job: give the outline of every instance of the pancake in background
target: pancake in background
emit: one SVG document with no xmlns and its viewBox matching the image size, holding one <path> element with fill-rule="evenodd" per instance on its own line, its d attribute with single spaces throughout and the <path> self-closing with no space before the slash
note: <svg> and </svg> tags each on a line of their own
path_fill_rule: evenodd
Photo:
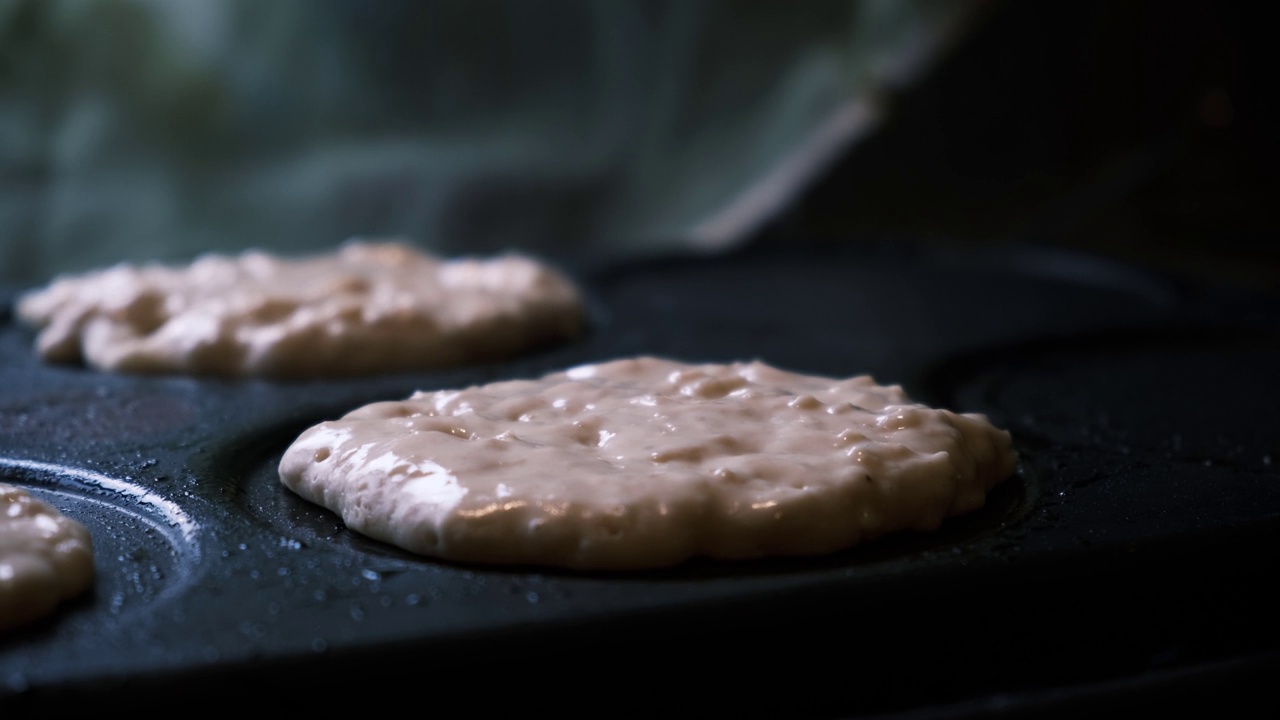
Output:
<svg viewBox="0 0 1280 720">
<path fill-rule="evenodd" d="M 583 301 L 569 278 L 535 259 L 512 254 L 491 258 L 441 259 L 400 243 L 350 241 L 333 253 L 293 259 L 251 250 L 238 256 L 204 255 L 188 265 L 121 265 L 88 273 L 60 277 L 46 287 L 25 293 L 16 305 L 17 318 L 38 329 L 37 348 L 43 360 L 60 363 L 84 363 L 101 370 L 125 373 L 210 375 L 232 377 L 319 378 L 434 369 L 505 358 L 579 334 L 584 328 Z"/>
</svg>

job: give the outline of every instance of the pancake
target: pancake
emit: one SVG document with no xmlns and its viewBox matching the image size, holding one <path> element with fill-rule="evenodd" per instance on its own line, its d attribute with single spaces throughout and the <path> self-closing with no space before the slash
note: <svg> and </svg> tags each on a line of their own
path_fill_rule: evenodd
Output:
<svg viewBox="0 0 1280 720">
<path fill-rule="evenodd" d="M 53 613 L 63 602 L 84 592 L 92 586 L 95 577 L 92 538 L 85 527 L 17 486 L 0 483 L 0 633 L 32 623 Z"/>
<path fill-rule="evenodd" d="M 897 531 L 934 531 L 946 518 L 983 507 L 988 491 L 1013 474 L 1017 459 L 1009 435 L 978 414 L 961 414 L 912 402 L 899 386 L 882 386 L 866 375 L 841 379 L 802 375 L 757 362 L 694 365 L 657 357 L 635 357 L 579 366 L 536 379 L 509 380 L 460 389 L 418 392 L 405 399 L 373 403 L 307 429 L 286 450 L 279 465 L 280 481 L 295 493 L 338 514 L 350 529 L 424 556 L 467 563 L 532 565 L 587 570 L 627 570 L 673 566 L 694 557 L 743 559 L 832 553 Z"/>
<path fill-rule="evenodd" d="M 234 256 L 207 254 L 186 265 L 125 265 L 64 277 L 20 297 L 15 313 L 22 322 L 39 330 L 35 345 L 42 359 L 54 363 L 83 363 L 100 370 L 120 373 L 206 375 L 227 377 L 322 378 L 434 369 L 507 358 L 543 345 L 575 336 L 584 329 L 583 302 L 570 278 L 533 258 L 512 254 L 489 258 L 442 259 L 401 243 L 350 241 L 331 253 L 291 259 L 253 250 Z"/>
</svg>

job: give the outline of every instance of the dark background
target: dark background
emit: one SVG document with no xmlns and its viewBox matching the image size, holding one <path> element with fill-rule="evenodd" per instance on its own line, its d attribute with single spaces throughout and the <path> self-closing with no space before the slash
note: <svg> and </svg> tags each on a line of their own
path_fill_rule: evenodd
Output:
<svg viewBox="0 0 1280 720">
<path fill-rule="evenodd" d="M 863 242 L 882 245 L 908 239 L 928 245 L 992 248 L 1008 244 L 1028 244 L 1094 253 L 1191 278 L 1267 292 L 1280 291 L 1280 182 L 1272 51 L 1262 6 L 1246 2 L 989 2 L 983 22 L 926 78 L 895 99 L 893 116 L 875 134 L 856 147 L 787 214 L 761 233 L 761 241 L 829 246 Z"/>
<path fill-rule="evenodd" d="M 781 214 L 713 244 L 719 248 L 751 240 L 874 249 L 936 246 L 990 250 L 1013 244 L 1078 250 L 1270 292 L 1278 285 L 1276 114 L 1263 10 L 1255 4 L 1195 0 L 1153 1 L 767 2 L 542 3 L 535 12 L 517 1 L 455 2 L 157 3 L 146 0 L 92 0 L 80 4 L 9 0 L 0 11 L 0 284 L 35 284 L 55 274 L 126 260 L 185 260 L 195 253 L 259 247 L 284 253 L 327 249 L 353 235 L 396 235 L 449 254 L 514 248 L 549 254 L 618 257 L 696 248 L 695 224 L 778 164 L 842 102 L 864 101 L 885 109 L 878 122 L 819 164 Z M 879 69 L 912 60 L 920 69 L 895 80 Z"/>
<path fill-rule="evenodd" d="M 6 0 L 0 3 L 0 283 L 38 283 L 57 273 L 87 270 L 121 261 L 185 262 L 198 253 L 255 249 L 288 254 L 329 251 L 349 237 L 395 237 L 444 254 L 491 253 L 513 248 L 548 255 L 618 259 L 704 244 L 699 228 L 799 154 L 830 161 L 843 142 L 806 152 L 806 145 L 851 104 L 866 103 L 891 84 L 906 84 L 967 26 L 976 0 L 811 0 L 800 5 L 762 0 L 306 0 Z M 749 220 L 715 232 L 717 247 L 741 240 L 740 230 L 798 185 L 789 181 L 768 200 L 738 202 Z M 837 136 L 862 135 L 866 124 L 846 121 Z"/>
</svg>

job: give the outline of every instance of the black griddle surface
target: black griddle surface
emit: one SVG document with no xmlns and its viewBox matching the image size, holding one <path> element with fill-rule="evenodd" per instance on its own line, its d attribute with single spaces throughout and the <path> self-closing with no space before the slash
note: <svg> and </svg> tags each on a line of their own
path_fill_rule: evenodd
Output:
<svg viewBox="0 0 1280 720">
<path fill-rule="evenodd" d="M 594 326 L 583 339 L 507 362 L 445 372 L 293 383 L 109 375 L 84 368 L 48 366 L 34 358 L 31 333 L 5 315 L 0 333 L 0 481 L 21 485 L 87 525 L 95 537 L 98 580 L 92 592 L 36 625 L 0 639 L 0 710 L 74 709 L 121 702 L 232 710 L 264 694 L 310 709 L 465 695 L 488 714 L 550 708 L 559 715 L 639 715 L 707 709 L 740 716 L 835 717 L 1006 717 L 1102 707 L 1246 707 L 1280 663 L 1275 593 L 1267 579 L 1280 556 L 1280 335 L 1276 300 L 1232 295 L 1093 259 L 1032 252 L 999 256 L 920 254 L 890 256 L 761 252 L 657 260 L 574 272 L 592 298 Z M 293 497 L 274 476 L 281 453 L 302 429 L 365 403 L 639 354 L 702 362 L 759 359 L 796 371 L 841 376 L 868 373 L 930 404 L 986 414 L 1012 432 L 1022 463 L 982 511 L 948 521 L 937 533 L 893 536 L 833 556 L 740 563 L 697 561 L 667 571 L 619 574 L 460 565 L 421 558 L 347 531 L 333 514 Z"/>
</svg>

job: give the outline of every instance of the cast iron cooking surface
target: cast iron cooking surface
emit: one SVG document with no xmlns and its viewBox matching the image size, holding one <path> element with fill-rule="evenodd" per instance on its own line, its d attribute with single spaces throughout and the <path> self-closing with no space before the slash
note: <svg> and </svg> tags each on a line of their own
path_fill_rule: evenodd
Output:
<svg viewBox="0 0 1280 720">
<path fill-rule="evenodd" d="M 240 708 L 265 691 L 305 709 L 443 696 L 481 681 L 490 689 L 470 696 L 488 713 L 549 706 L 561 715 L 636 715 L 703 707 L 741 716 L 974 717 L 1128 704 L 1178 706 L 1238 704 L 1277 664 L 1276 592 L 1265 582 L 1280 552 L 1280 446 L 1277 309 L 1269 300 L 1221 295 L 1094 259 L 1043 254 L 866 256 L 747 253 L 711 258 L 685 257 L 574 272 L 592 298 L 594 325 L 584 338 L 510 361 L 445 372 L 293 383 L 125 376 L 41 364 L 6 306 L 0 338 L 0 481 L 22 485 L 88 526 L 96 540 L 98 582 L 92 592 L 36 625 L 0 639 L 0 709 L 32 711 L 171 701 L 179 708 Z M 841 376 L 869 373 L 931 404 L 984 414 L 1013 433 L 1021 465 L 981 511 L 950 520 L 937 533 L 894 536 L 827 557 L 732 563 L 697 561 L 667 571 L 619 574 L 461 565 L 421 558 L 350 532 L 335 516 L 290 494 L 274 475 L 281 453 L 302 429 L 368 402 L 511 377 L 532 377 L 575 364 L 641 353 L 701 362 L 758 358 L 797 371 Z"/>
</svg>

